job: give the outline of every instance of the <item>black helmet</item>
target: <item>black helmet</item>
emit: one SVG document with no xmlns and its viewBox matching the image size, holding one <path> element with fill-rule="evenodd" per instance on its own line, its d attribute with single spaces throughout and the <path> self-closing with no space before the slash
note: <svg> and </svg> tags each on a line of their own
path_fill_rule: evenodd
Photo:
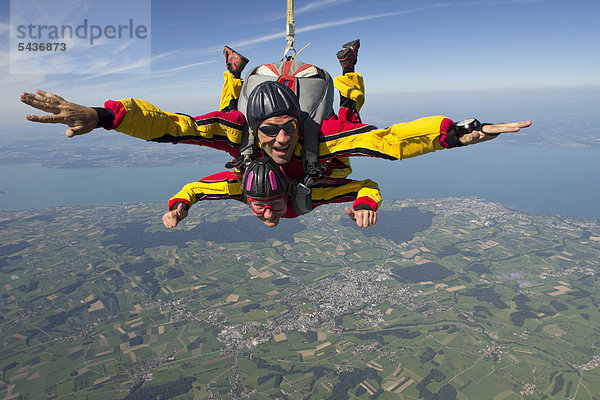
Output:
<svg viewBox="0 0 600 400">
<path fill-rule="evenodd" d="M 288 194 L 289 181 L 287 176 L 281 167 L 268 157 L 261 157 L 254 160 L 245 170 L 242 182 L 242 190 L 244 197 L 257 198 L 268 198 Z"/>
<path fill-rule="evenodd" d="M 300 115 L 301 115 L 299 100 L 295 93 L 287 86 L 276 81 L 266 81 L 258 85 L 253 89 L 248 98 L 247 109 L 246 113 L 250 129 L 256 133 L 259 125 L 265 120 L 271 117 L 282 115 L 289 115 L 293 116 L 299 121 L 301 121 Z"/>
</svg>

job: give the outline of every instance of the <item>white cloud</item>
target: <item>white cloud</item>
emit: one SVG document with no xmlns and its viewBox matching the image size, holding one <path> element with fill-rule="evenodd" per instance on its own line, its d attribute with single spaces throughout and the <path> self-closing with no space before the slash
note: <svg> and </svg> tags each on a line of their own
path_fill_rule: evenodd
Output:
<svg viewBox="0 0 600 400">
<path fill-rule="evenodd" d="M 165 60 L 170 59 L 175 56 L 180 55 L 184 53 L 184 49 L 175 49 L 177 50 L 173 50 L 162 53 L 152 55 L 152 59 L 153 63 L 158 62 L 162 60 Z"/>
<path fill-rule="evenodd" d="M 433 8 L 450 6 L 450 3 L 441 3 L 427 7 L 423 7 L 407 10 L 392 12 L 369 15 L 358 17 L 351 17 L 340 20 L 310 25 L 302 28 L 296 29 L 296 33 L 307 32 L 341 25 L 350 24 L 363 21 L 400 15 L 408 14 Z M 285 32 L 283 30 L 277 33 L 265 35 L 232 43 L 232 47 L 240 47 L 258 44 L 285 37 Z M 343 0 L 331 0 L 330 3 L 342 1 Z"/>
<path fill-rule="evenodd" d="M 294 14 L 300 14 L 311 11 L 338 5 L 338 4 L 345 3 L 352 0 L 318 0 L 310 2 L 303 6 L 299 8 L 294 10 Z"/>
<path fill-rule="evenodd" d="M 148 57 L 144 57 L 133 61 L 107 70 L 94 75 L 88 76 L 83 80 L 94 79 L 95 78 L 112 74 L 118 74 L 127 73 L 133 70 L 146 68 L 150 68 L 151 59 Z M 113 64 L 114 60 L 110 59 L 111 60 L 104 60 L 105 64 L 108 63 Z"/>
<path fill-rule="evenodd" d="M 168 69 L 160 71 L 153 72 L 153 75 L 160 74 L 166 74 L 183 70 L 199 66 L 216 63 L 223 60 L 220 58 L 218 59 L 214 59 L 188 64 L 181 66 Z"/>
<path fill-rule="evenodd" d="M 232 47 L 241 47 L 246 46 L 263 43 L 269 41 L 276 39 L 280 39 L 285 36 L 285 32 L 281 30 L 281 32 L 273 34 L 266 35 L 254 38 L 244 40 L 232 43 Z"/>
<path fill-rule="evenodd" d="M 432 9 L 450 7 L 461 7 L 478 5 L 481 6 L 493 6 L 506 4 L 506 2 L 523 3 L 542 2 L 548 0 L 483 0 L 485 1 L 473 0 L 475 1 L 453 2 L 442 2 L 436 3 L 426 6 L 403 10 L 393 11 L 375 14 L 344 18 L 336 21 L 330 21 L 307 26 L 296 29 L 296 33 L 301 33 L 343 25 L 351 24 L 364 21 L 387 18 L 401 15 L 405 15 L 424 11 Z M 245 39 L 229 44 L 234 48 L 240 48 L 258 45 L 269 41 L 285 39 L 285 32 L 283 29 L 279 32 Z M 313 1 L 295 10 L 295 13 L 302 13 L 324 8 L 333 7 L 351 0 L 321 0 L 319 1 Z M 196 56 L 212 55 L 221 51 L 220 47 L 215 46 L 203 49 L 186 50 L 187 56 L 191 52 Z M 169 57 L 172 53 L 165 53 L 165 58 L 161 55 L 153 56 L 153 62 Z M 195 64 L 189 64 L 191 67 Z M 282 19 L 281 15 L 278 19 Z M 185 49 L 178 49 L 181 51 Z"/>
<path fill-rule="evenodd" d="M 352 1 L 353 0 L 315 0 L 317 1 L 312 1 L 306 4 L 301 7 L 293 9 L 295 15 L 322 9 L 336 6 L 340 4 Z M 269 16 L 262 16 L 262 18 L 255 19 L 251 21 L 245 21 L 241 24 L 253 24 L 269 22 L 276 21 L 286 20 L 287 16 L 287 8 L 283 10 L 283 13 L 279 13 L 275 15 Z"/>
<path fill-rule="evenodd" d="M 438 8 L 477 6 L 491 6 L 504 5 L 508 3 L 536 3 L 548 1 L 546 0 L 483 0 L 485 1 L 473 0 L 475 1 L 453 2 L 440 2 L 425 6 L 408 9 L 355 17 L 351 17 L 338 20 L 315 24 L 296 29 L 296 33 L 306 32 L 365 21 L 415 13 Z M 300 8 L 294 11 L 298 14 L 318 9 L 334 6 L 351 0 L 321 0 L 311 2 Z M 258 44 L 276 39 L 279 39 L 285 36 L 285 31 L 279 33 L 271 34 L 244 40 L 234 43 L 233 46 L 239 47 Z"/>
</svg>

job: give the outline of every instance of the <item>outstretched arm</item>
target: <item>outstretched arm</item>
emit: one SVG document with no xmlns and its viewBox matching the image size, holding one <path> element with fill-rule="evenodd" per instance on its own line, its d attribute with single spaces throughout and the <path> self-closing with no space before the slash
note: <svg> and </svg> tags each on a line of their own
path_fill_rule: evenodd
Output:
<svg viewBox="0 0 600 400">
<path fill-rule="evenodd" d="M 319 155 L 321 159 L 325 158 L 349 156 L 365 156 L 395 160 L 410 158 L 439 150 L 473 144 L 493 139 L 500 133 L 516 132 L 531 125 L 531 121 L 525 121 L 483 126 L 483 131 L 472 131 L 459 137 L 456 133 L 455 125 L 453 121 L 443 116 L 432 116 L 422 118 L 406 123 L 398 123 L 384 129 L 378 129 L 371 125 L 357 124 L 332 119 L 324 121 L 322 125 L 323 137 L 319 144 Z"/>
<path fill-rule="evenodd" d="M 61 123 L 70 126 L 66 131 L 66 136 L 71 137 L 84 134 L 89 132 L 96 128 L 98 124 L 98 113 L 92 108 L 79 105 L 68 101 L 57 95 L 37 89 L 35 94 L 23 92 L 20 97 L 20 101 L 34 108 L 47 112 L 52 113 L 52 115 L 26 115 L 26 118 L 31 121 L 43 123 Z"/>
<path fill-rule="evenodd" d="M 104 103 L 104 107 L 92 108 L 72 103 L 54 94 L 38 90 L 34 93 L 24 93 L 19 97 L 22 102 L 40 110 L 49 112 L 54 115 L 27 115 L 26 118 L 31 121 L 46 123 L 61 123 L 69 126 L 65 133 L 70 137 L 87 133 L 100 126 L 106 129 L 113 129 L 133 137 L 150 141 L 176 143 L 186 143 L 207 146 L 228 152 L 232 157 L 237 157 L 242 136 L 242 132 L 245 121 L 243 114 L 236 110 L 225 112 L 214 112 L 194 117 L 183 114 L 166 112 L 145 101 L 129 98 L 116 101 L 109 100 Z"/>
<path fill-rule="evenodd" d="M 198 201 L 205 200 L 220 200 L 231 199 L 242 200 L 242 193 L 239 179 L 235 172 L 231 171 L 224 171 L 204 178 L 199 181 L 186 184 L 179 192 L 169 199 L 168 204 L 169 211 L 164 214 L 162 218 L 164 225 L 170 229 L 177 226 L 178 222 L 187 217 L 189 208 Z"/>
<path fill-rule="evenodd" d="M 177 208 L 171 211 L 165 213 L 162 218 L 163 224 L 169 229 L 174 228 L 179 222 L 188 216 L 188 212 L 183 203 L 178 203 Z"/>
</svg>

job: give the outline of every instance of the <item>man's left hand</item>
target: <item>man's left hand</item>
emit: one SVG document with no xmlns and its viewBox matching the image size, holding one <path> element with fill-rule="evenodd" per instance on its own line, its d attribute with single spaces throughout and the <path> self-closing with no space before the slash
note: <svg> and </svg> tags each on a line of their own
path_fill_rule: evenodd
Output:
<svg viewBox="0 0 600 400">
<path fill-rule="evenodd" d="M 523 128 L 529 127 L 533 122 L 529 120 L 525 121 L 488 125 L 484 125 L 480 131 L 474 131 L 464 135 L 459 138 L 460 142 L 464 145 L 468 145 L 490 140 L 496 138 L 500 133 L 517 132 Z"/>
<path fill-rule="evenodd" d="M 70 102 L 55 94 L 37 89 L 35 94 L 31 93 L 22 93 L 20 97 L 20 101 L 32 107 L 53 114 L 39 115 L 27 115 L 26 117 L 29 121 L 44 123 L 56 123 L 65 124 L 69 126 L 65 133 L 67 137 L 72 137 L 90 132 L 95 129 L 98 123 L 98 113 L 92 108 L 83 106 Z"/>
<path fill-rule="evenodd" d="M 358 227 L 368 227 L 374 225 L 377 221 L 377 215 L 376 211 L 370 210 L 353 210 L 346 206 L 345 211 L 350 218 L 355 221 Z"/>
</svg>

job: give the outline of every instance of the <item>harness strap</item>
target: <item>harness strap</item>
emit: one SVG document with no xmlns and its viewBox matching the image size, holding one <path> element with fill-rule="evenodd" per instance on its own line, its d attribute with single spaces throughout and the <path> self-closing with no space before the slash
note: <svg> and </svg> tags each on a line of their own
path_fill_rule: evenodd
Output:
<svg viewBox="0 0 600 400">
<path fill-rule="evenodd" d="M 311 189 L 305 180 L 305 183 L 297 182 L 292 182 L 291 186 L 290 195 L 295 212 L 299 215 L 303 215 L 308 213 L 313 210 L 312 201 Z"/>
<path fill-rule="evenodd" d="M 304 139 L 302 149 L 302 156 L 303 168 L 306 174 L 310 177 L 319 177 L 326 171 L 326 167 L 318 161 L 319 149 L 319 143 L 318 141 L 320 129 L 320 125 L 307 115 L 303 115 L 303 135 Z M 291 75 L 292 61 L 285 61 L 280 77 L 278 78 L 278 82 L 286 85 L 296 93 L 297 76 L 307 69 L 314 67 L 310 64 L 305 64 L 299 68 Z"/>
<path fill-rule="evenodd" d="M 292 61 L 285 61 L 283 69 L 281 74 L 278 79 L 278 82 L 283 84 L 289 87 L 292 91 L 296 92 L 296 88 L 297 76 L 299 74 L 307 69 L 313 66 L 309 64 L 306 64 L 297 69 L 297 71 L 290 75 L 290 71 L 292 67 Z"/>
<path fill-rule="evenodd" d="M 257 149 L 256 139 L 254 133 L 250 129 L 246 122 L 243 127 L 241 143 L 240 144 L 240 152 L 238 156 L 235 161 L 237 165 L 235 166 L 243 170 L 250 165 L 251 161 L 252 162 Z"/>
<path fill-rule="evenodd" d="M 327 169 L 326 165 L 319 162 L 318 158 L 319 156 L 319 139 L 320 125 L 313 119 L 305 115 L 303 123 L 303 133 L 302 154 L 302 160 L 304 172 L 310 177 L 316 178 L 322 176 Z"/>
<path fill-rule="evenodd" d="M 281 75 L 280 74 L 276 67 L 272 64 L 265 64 L 265 68 L 266 67 L 270 70 L 277 76 Z"/>
</svg>

